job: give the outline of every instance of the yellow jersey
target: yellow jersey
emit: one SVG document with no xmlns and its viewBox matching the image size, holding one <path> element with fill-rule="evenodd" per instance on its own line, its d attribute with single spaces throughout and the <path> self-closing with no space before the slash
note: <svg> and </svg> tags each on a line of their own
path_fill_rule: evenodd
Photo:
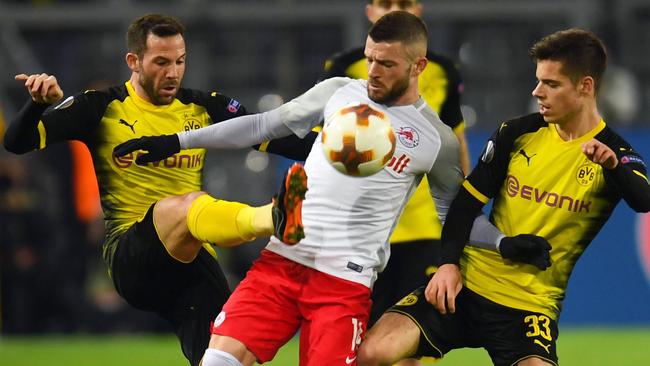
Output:
<svg viewBox="0 0 650 366">
<path fill-rule="evenodd" d="M 479 163 L 462 186 L 475 198 L 484 203 L 494 197 L 490 219 L 494 225 L 506 235 L 532 234 L 544 237 L 551 245 L 551 266 L 543 271 L 532 265 L 511 262 L 502 258 L 499 253 L 466 245 L 461 260 L 461 268 L 468 288 L 484 297 L 505 306 L 544 314 L 558 320 L 568 281 L 575 264 L 586 248 L 602 227 L 621 198 L 624 190 L 613 180 L 610 172 L 587 158 L 581 150 L 581 144 L 595 138 L 607 145 L 616 153 L 621 164 L 630 166 L 634 172 L 645 179 L 646 169 L 642 159 L 622 138 L 606 126 L 602 120 L 594 129 L 578 139 L 566 141 L 560 137 L 554 124 L 547 123 L 540 114 L 533 114 L 505 122 L 488 142 Z"/>
<path fill-rule="evenodd" d="M 138 152 L 117 158 L 111 154 L 115 146 L 130 139 L 151 135 L 171 134 L 192 129 L 196 129 L 240 115 L 245 114 L 245 110 L 238 101 L 215 92 L 207 93 L 181 87 L 172 103 L 165 105 L 154 105 L 140 98 L 129 81 L 124 84 L 99 91 L 91 90 L 69 97 L 42 116 L 38 124 L 39 138 L 39 148 L 43 149 L 54 142 L 66 140 L 80 140 L 87 145 L 91 153 L 98 183 L 107 232 L 103 252 L 103 256 L 111 268 L 113 254 L 119 235 L 144 216 L 150 206 L 157 201 L 167 196 L 184 194 L 201 189 L 205 149 L 193 149 L 183 150 L 161 161 L 141 166 L 134 164 Z"/>
</svg>

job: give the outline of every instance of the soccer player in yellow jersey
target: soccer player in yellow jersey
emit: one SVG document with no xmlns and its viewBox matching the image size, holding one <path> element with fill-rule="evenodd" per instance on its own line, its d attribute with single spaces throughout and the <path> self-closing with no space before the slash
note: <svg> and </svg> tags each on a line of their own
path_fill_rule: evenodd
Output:
<svg viewBox="0 0 650 366">
<path fill-rule="evenodd" d="M 391 254 L 388 264 L 375 283 L 372 295 L 373 305 L 368 325 L 374 324 L 383 312 L 412 290 L 414 285 L 418 283 L 425 284 L 437 264 L 434 259 L 439 256 L 439 243 L 442 226 L 436 215 L 434 203 L 428 191 L 428 184 L 425 177 L 405 207 L 390 239 L 391 245 Z M 460 107 L 462 84 L 460 75 L 452 61 L 429 50 L 426 55 L 427 65 L 424 71 L 419 77 L 419 93 L 438 115 L 443 122 L 452 128 L 459 140 L 461 164 L 464 173 L 469 174 L 470 162 L 465 133 L 465 125 Z M 338 76 L 367 79 L 368 77 L 363 47 L 358 47 L 336 54 L 326 61 L 322 79 Z M 421 17 L 423 3 L 417 0 L 369 0 L 364 10 L 368 19 L 372 23 L 388 12 L 399 10 L 406 11 Z"/>
<path fill-rule="evenodd" d="M 557 324 L 569 277 L 575 264 L 622 198 L 636 212 L 650 212 L 650 189 L 645 161 L 626 141 L 606 125 L 598 111 L 596 98 L 606 66 L 606 53 L 603 44 L 592 32 L 570 28 L 544 37 L 531 48 L 530 56 L 536 63 L 537 84 L 532 93 L 539 103 L 539 112 L 504 122 L 488 141 L 479 162 L 467 179 L 450 207 L 442 234 L 442 264 L 427 286 L 414 291 L 386 313 L 369 333 L 359 352 L 359 365 L 388 365 L 404 357 L 428 355 L 439 358 L 451 350 L 464 347 L 484 347 L 495 365 L 557 365 L 556 341 L 558 334 Z M 494 200 L 491 215 L 491 222 L 506 235 L 529 233 L 544 237 L 552 246 L 550 267 L 544 270 L 525 264 L 517 264 L 479 248 L 465 247 L 474 217 L 490 199 Z"/>
<path fill-rule="evenodd" d="M 246 113 L 238 101 L 215 92 L 209 93 L 181 87 L 186 57 L 183 25 L 173 17 L 150 13 L 137 19 L 128 28 L 126 62 L 132 72 L 130 79 L 123 84 L 103 90 L 91 90 L 63 99 L 63 93 L 55 77 L 47 74 L 17 75 L 16 80 L 23 82 L 31 97 L 9 126 L 4 141 L 7 150 L 18 153 L 42 149 L 58 141 L 80 140 L 90 148 L 99 185 L 106 226 L 106 237 L 103 253 L 110 275 L 119 294 L 135 308 L 156 313 L 171 323 L 180 341 L 183 352 L 192 365 L 198 365 L 208 344 L 211 323 L 231 292 L 210 243 L 226 247 L 273 234 L 287 243 L 295 243 L 303 237 L 300 210 L 306 186 L 304 171 L 298 164 L 290 169 L 275 204 L 256 208 L 241 203 L 218 200 L 200 191 L 205 149 L 183 150 L 160 162 L 148 163 L 136 153 L 117 158 L 111 154 L 115 146 L 134 137 L 196 129 Z M 55 103 L 59 104 L 46 112 L 47 107 Z"/>
</svg>

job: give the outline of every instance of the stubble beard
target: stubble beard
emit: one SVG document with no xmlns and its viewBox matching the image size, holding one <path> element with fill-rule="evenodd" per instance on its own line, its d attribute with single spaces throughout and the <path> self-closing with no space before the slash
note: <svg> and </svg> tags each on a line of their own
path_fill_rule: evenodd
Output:
<svg viewBox="0 0 650 366">
<path fill-rule="evenodd" d="M 397 81 L 392 88 L 388 89 L 383 95 L 378 95 L 375 93 L 371 93 L 369 86 L 367 86 L 367 92 L 370 99 L 375 102 L 380 104 L 389 105 L 393 104 L 396 100 L 403 96 L 410 85 L 410 80 L 408 76 L 410 75 L 410 68 L 408 73 L 407 71 L 406 77 Z"/>
<path fill-rule="evenodd" d="M 138 82 L 150 98 L 152 104 L 157 105 L 167 105 L 171 103 L 175 96 L 173 96 L 170 98 L 164 98 L 157 94 L 153 80 L 148 78 L 142 73 L 140 73 Z"/>
</svg>

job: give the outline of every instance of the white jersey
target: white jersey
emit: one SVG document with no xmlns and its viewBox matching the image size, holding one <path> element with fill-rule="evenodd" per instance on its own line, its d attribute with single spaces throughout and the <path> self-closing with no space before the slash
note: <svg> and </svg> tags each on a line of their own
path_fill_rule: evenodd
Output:
<svg viewBox="0 0 650 366">
<path fill-rule="evenodd" d="M 385 267 L 390 253 L 389 237 L 406 202 L 426 173 L 433 197 L 442 222 L 463 178 L 460 167 L 458 140 L 450 128 L 441 122 L 437 115 L 421 98 L 414 105 L 390 106 L 378 104 L 368 98 L 366 81 L 346 78 L 333 78 L 321 82 L 305 93 L 276 110 L 285 125 L 299 136 L 304 136 L 311 128 L 342 107 L 355 102 L 368 104 L 387 113 L 396 135 L 396 147 L 393 158 L 379 173 L 366 177 L 349 177 L 335 170 L 326 160 L 321 147 L 321 137 L 317 138 L 305 163 L 305 168 L 308 178 L 308 188 L 302 209 L 305 238 L 295 245 L 289 247 L 273 236 L 266 248 L 282 256 L 325 273 L 371 287 L 380 271 Z"/>
</svg>

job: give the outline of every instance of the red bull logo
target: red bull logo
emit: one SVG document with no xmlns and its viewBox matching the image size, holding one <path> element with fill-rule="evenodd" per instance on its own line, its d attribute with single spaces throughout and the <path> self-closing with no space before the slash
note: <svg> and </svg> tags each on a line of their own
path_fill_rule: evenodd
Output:
<svg viewBox="0 0 650 366">
<path fill-rule="evenodd" d="M 406 127 L 402 126 L 395 132 L 400 142 L 405 146 L 409 148 L 415 147 L 419 145 L 419 136 L 418 131 L 411 127 Z"/>
<path fill-rule="evenodd" d="M 650 284 L 650 212 L 645 214 L 637 214 L 637 240 L 638 256 L 641 263 L 642 268 L 645 274 L 649 284 Z"/>
</svg>

